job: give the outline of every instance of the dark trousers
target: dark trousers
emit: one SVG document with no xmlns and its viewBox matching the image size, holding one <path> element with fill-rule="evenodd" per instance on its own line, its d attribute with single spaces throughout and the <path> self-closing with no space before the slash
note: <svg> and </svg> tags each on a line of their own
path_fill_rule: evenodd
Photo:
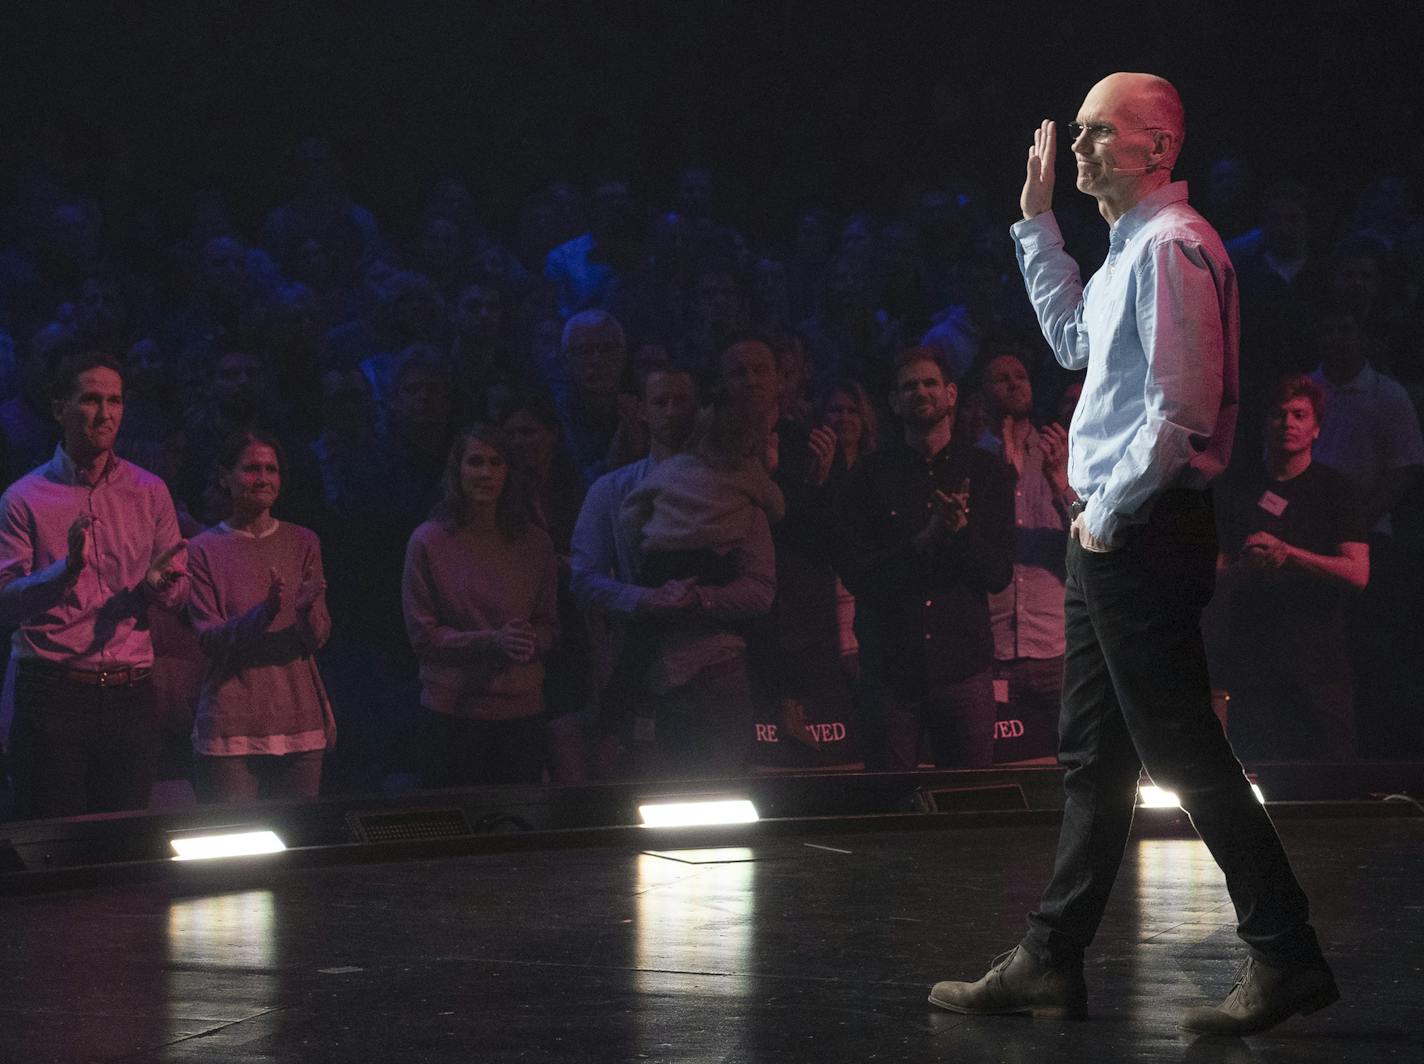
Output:
<svg viewBox="0 0 1424 1064">
<path fill-rule="evenodd" d="M 996 760 L 1000 762 L 1052 756 L 1057 748 L 1057 724 L 1062 702 L 1063 656 L 1047 658 L 1021 658 L 996 661 L 993 671 L 995 683 L 1004 685 L 1004 691 L 996 691 L 996 699 L 1004 699 L 997 705 L 999 729 L 996 735 Z"/>
<path fill-rule="evenodd" d="M 505 720 L 474 720 L 426 710 L 422 733 L 424 786 L 443 788 L 513 784 L 532 784 L 541 782 L 545 755 L 545 722 L 542 715 Z"/>
<path fill-rule="evenodd" d="M 862 685 L 861 702 L 866 768 L 872 771 L 908 771 L 918 768 L 921 736 L 928 738 L 934 764 L 940 768 L 980 768 L 994 764 L 994 736 L 997 712 L 994 699 L 992 668 L 963 679 L 934 681 L 923 695 L 914 699 L 899 699 L 884 685 L 869 677 Z"/>
<path fill-rule="evenodd" d="M 653 774 L 668 779 L 726 778 L 745 774 L 748 749 L 753 735 L 753 694 L 747 658 L 743 655 L 704 668 L 685 684 L 650 699 L 655 707 Z"/>
<path fill-rule="evenodd" d="M 1308 906 L 1268 816 L 1254 796 L 1214 714 L 1200 629 L 1200 615 L 1213 590 L 1216 542 L 1209 496 L 1200 492 L 1170 491 L 1159 498 L 1148 525 L 1131 528 L 1122 547 L 1110 553 L 1089 553 L 1070 540 L 1067 559 L 1065 667 L 1059 757 L 1066 770 L 1066 803 L 1053 876 L 1028 924 L 1024 947 L 1043 964 L 1079 964 L 1099 925 L 1128 840 L 1140 767 L 1145 766 L 1156 784 L 1174 792 L 1224 874 L 1238 919 L 1238 933 L 1256 958 L 1276 966 L 1318 963 L 1320 950 L 1308 921 Z"/>
<path fill-rule="evenodd" d="M 123 686 L 96 687 L 78 683 L 44 666 L 20 662 L 16 671 L 11 770 L 15 787 L 16 815 L 22 818 L 45 818 L 146 809 L 155 777 L 158 742 L 158 717 L 151 676 Z"/>
</svg>

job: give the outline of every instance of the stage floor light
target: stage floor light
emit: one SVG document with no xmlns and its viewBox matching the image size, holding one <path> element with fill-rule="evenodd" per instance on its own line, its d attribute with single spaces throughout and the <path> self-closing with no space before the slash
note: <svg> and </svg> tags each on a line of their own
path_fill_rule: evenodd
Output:
<svg viewBox="0 0 1424 1064">
<path fill-rule="evenodd" d="M 1180 802 L 1178 797 L 1174 792 L 1149 784 L 1140 784 L 1138 790 L 1138 803 L 1141 808 L 1180 808 Z M 1266 800 L 1262 791 L 1258 784 L 1252 781 L 1250 787 L 1258 802 L 1265 804 Z"/>
<path fill-rule="evenodd" d="M 709 800 L 665 802 L 650 802 L 639 804 L 638 808 L 643 827 L 662 828 L 724 825 L 754 823 L 760 819 L 752 801 L 744 799 L 719 799 Z"/>
<path fill-rule="evenodd" d="M 180 861 L 213 859 L 281 852 L 287 848 L 275 832 L 268 830 L 248 831 L 206 835 L 193 835 L 171 838 L 170 844 L 175 853 L 173 860 Z"/>
</svg>

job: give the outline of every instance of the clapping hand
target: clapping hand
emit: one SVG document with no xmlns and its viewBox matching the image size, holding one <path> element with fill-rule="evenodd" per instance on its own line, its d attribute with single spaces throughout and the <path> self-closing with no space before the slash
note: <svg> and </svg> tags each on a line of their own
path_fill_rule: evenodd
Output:
<svg viewBox="0 0 1424 1064">
<path fill-rule="evenodd" d="M 912 539 L 912 545 L 921 554 L 928 553 L 941 541 L 944 535 L 957 533 L 967 525 L 969 510 L 968 500 L 969 480 L 965 477 L 958 492 L 948 493 L 936 489 L 929 500 L 930 520 Z"/>
<path fill-rule="evenodd" d="M 1056 495 L 1062 496 L 1068 489 L 1067 469 L 1068 449 L 1068 431 L 1056 423 L 1043 427 L 1040 431 L 1040 447 L 1042 451 L 1042 469 Z"/>
<path fill-rule="evenodd" d="M 1054 170 L 1056 155 L 1056 123 L 1045 118 L 1035 132 L 1033 145 L 1028 152 L 1026 180 L 1021 194 L 1021 210 L 1026 220 L 1051 210 L 1055 177 Z"/>
<path fill-rule="evenodd" d="M 807 475 L 808 483 L 816 487 L 823 486 L 828 479 L 835 458 L 837 446 L 837 438 L 833 430 L 823 425 L 811 430 L 808 441 L 812 460 Z"/>
<path fill-rule="evenodd" d="M 72 575 L 77 575 L 88 564 L 92 535 L 91 530 L 94 519 L 88 512 L 80 512 L 71 524 L 67 533 L 67 570 Z"/>
<path fill-rule="evenodd" d="M 511 661 L 518 664 L 527 663 L 533 659 L 536 649 L 534 631 L 530 623 L 523 619 L 516 619 L 508 622 L 494 633 L 494 642 L 498 649 Z"/>
<path fill-rule="evenodd" d="M 935 514 L 943 523 L 949 533 L 957 533 L 968 524 L 970 480 L 964 477 L 957 492 L 949 493 L 936 491 L 932 500 L 932 504 Z"/>
<path fill-rule="evenodd" d="M 269 584 L 264 603 L 269 622 L 275 620 L 282 608 L 285 591 L 285 583 L 275 567 L 269 569 Z"/>
<path fill-rule="evenodd" d="M 307 616 L 318 601 L 326 591 L 327 585 L 324 579 L 312 579 L 309 569 L 303 573 L 303 580 L 296 593 L 294 607 L 299 616 Z"/>
<path fill-rule="evenodd" d="M 185 574 L 185 570 L 175 562 L 176 556 L 186 548 L 187 544 L 185 540 L 179 540 L 156 558 L 146 573 L 147 583 L 156 591 L 166 591 L 179 581 Z"/>
</svg>

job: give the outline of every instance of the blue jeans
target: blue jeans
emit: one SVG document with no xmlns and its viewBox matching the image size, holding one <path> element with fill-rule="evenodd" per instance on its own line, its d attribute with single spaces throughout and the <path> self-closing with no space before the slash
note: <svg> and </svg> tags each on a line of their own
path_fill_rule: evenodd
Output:
<svg viewBox="0 0 1424 1064">
<path fill-rule="evenodd" d="M 1140 767 L 1145 766 L 1156 784 L 1175 792 L 1225 877 L 1238 919 L 1238 933 L 1257 959 L 1278 966 L 1317 964 L 1320 950 L 1308 918 L 1308 904 L 1266 812 L 1256 800 L 1213 711 L 1199 619 L 1214 586 L 1216 540 L 1210 499 L 1205 493 L 1176 490 L 1161 495 L 1147 524 L 1131 528 L 1119 550 L 1091 553 L 1069 541 L 1065 611 L 1067 641 L 1058 758 L 1065 768 L 1065 807 L 1054 872 L 1037 910 L 1029 915 L 1024 948 L 1043 964 L 1079 964 L 1099 925 L 1128 840 Z"/>
</svg>

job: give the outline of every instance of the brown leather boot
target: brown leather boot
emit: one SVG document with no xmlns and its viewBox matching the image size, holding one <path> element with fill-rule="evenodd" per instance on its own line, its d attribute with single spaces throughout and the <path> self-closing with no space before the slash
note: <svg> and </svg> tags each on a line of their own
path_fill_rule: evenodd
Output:
<svg viewBox="0 0 1424 1064">
<path fill-rule="evenodd" d="M 1307 1015 L 1338 1001 L 1340 995 L 1331 971 L 1322 961 L 1319 967 L 1276 968 L 1249 957 L 1239 978 L 1223 1002 L 1217 1007 L 1199 1007 L 1188 1010 L 1178 1026 L 1183 1030 L 1205 1034 L 1239 1036 L 1265 1031 L 1295 1014 Z"/>
<path fill-rule="evenodd" d="M 1054 968 L 1043 966 L 1019 946 L 995 960 L 990 970 L 975 983 L 947 981 L 936 983 L 929 997 L 929 1003 L 947 1010 L 970 1015 L 1025 1014 L 1062 1019 L 1083 1019 L 1086 1014 L 1086 989 L 1081 966 Z"/>
</svg>

